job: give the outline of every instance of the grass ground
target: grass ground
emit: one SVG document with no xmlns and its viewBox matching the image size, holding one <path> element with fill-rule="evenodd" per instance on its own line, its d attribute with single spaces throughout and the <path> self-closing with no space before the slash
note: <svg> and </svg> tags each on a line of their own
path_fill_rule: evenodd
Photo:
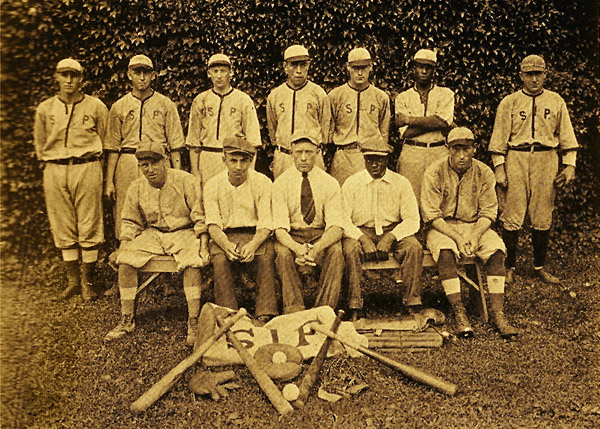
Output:
<svg viewBox="0 0 600 429">
<path fill-rule="evenodd" d="M 449 341 L 441 348 L 423 352 L 390 353 L 391 357 L 426 370 L 459 385 L 459 393 L 452 398 L 415 383 L 372 360 L 341 358 L 327 360 L 322 372 L 322 382 L 329 386 L 340 385 L 350 378 L 366 381 L 369 390 L 332 404 L 316 398 L 314 391 L 305 407 L 282 420 L 243 366 L 233 367 L 240 388 L 231 392 L 229 399 L 216 402 L 192 394 L 186 383 L 196 369 L 189 370 L 172 390 L 146 412 L 135 416 L 129 412 L 129 405 L 190 352 L 184 345 L 186 310 L 183 294 L 164 299 L 158 290 L 149 290 L 139 303 L 137 331 L 125 340 L 107 346 L 101 339 L 118 321 L 118 301 L 104 298 L 94 303 L 83 303 L 78 296 L 64 303 L 50 299 L 62 289 L 64 273 L 56 250 L 25 244 L 17 254 L 3 256 L 1 299 L 1 377 L 1 427 L 82 427 L 89 428 L 154 427 L 326 428 L 415 427 L 600 427 L 600 256 L 596 247 L 572 255 L 567 252 L 552 260 L 551 270 L 565 280 L 559 287 L 546 285 L 532 278 L 525 260 L 519 260 L 518 281 L 507 291 L 507 316 L 523 331 L 517 341 L 504 341 L 487 325 L 475 323 L 476 336 L 470 340 Z M 366 282 L 366 309 L 369 316 L 388 315 L 397 311 L 398 294 L 388 276 Z M 426 303 L 448 313 L 448 307 L 440 287 L 428 272 L 425 283 Z M 100 272 L 106 286 L 117 280 L 113 272 L 103 267 Z"/>
</svg>

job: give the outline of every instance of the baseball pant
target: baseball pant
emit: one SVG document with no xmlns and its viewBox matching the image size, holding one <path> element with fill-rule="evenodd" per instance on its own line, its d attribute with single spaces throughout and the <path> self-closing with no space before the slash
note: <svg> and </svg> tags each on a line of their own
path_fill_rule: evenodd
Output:
<svg viewBox="0 0 600 429">
<path fill-rule="evenodd" d="M 508 183 L 505 195 L 505 206 L 500 218 L 504 228 L 510 231 L 515 231 L 521 229 L 526 214 L 528 214 L 533 229 L 541 231 L 549 230 L 551 225 L 554 206 L 555 190 L 553 182 L 558 172 L 558 155 L 556 150 L 531 152 L 509 150 L 506 156 L 505 165 Z"/>
<path fill-rule="evenodd" d="M 316 256 L 315 263 L 321 267 L 321 271 L 315 307 L 327 305 L 335 309 L 338 303 L 344 267 L 344 261 L 341 243 L 338 241 Z M 295 261 L 295 254 L 288 248 L 276 241 L 275 245 L 276 259 L 276 269 L 282 284 L 283 314 L 287 314 L 305 309 L 302 290 L 302 285 Z M 290 236 L 299 243 L 315 243 L 321 236 L 324 230 L 290 230 Z"/>
<path fill-rule="evenodd" d="M 270 168 L 273 174 L 275 179 L 281 175 L 285 170 L 294 165 L 294 162 L 292 156 L 281 151 L 277 149 L 274 153 L 272 163 Z M 319 167 L 325 171 L 325 168 L 322 154 L 323 153 L 319 152 L 316 159 L 315 165 Z"/>
<path fill-rule="evenodd" d="M 395 243 L 392 249 L 395 258 L 401 266 L 402 278 L 403 285 L 406 287 L 403 297 L 403 305 L 408 306 L 421 305 L 421 277 L 422 271 L 423 249 L 421 245 L 414 236 L 409 236 Z M 351 238 L 343 238 L 343 247 L 346 270 L 346 277 L 348 281 L 349 309 L 363 309 L 363 300 L 361 291 L 362 269 L 360 257 L 362 252 L 362 248 L 359 241 Z M 374 228 L 360 227 L 361 231 L 371 239 L 376 245 L 384 235 L 375 235 Z"/>
<path fill-rule="evenodd" d="M 115 170 L 114 179 L 116 196 L 113 214 L 115 223 L 115 237 L 120 240 L 121 224 L 121 212 L 126 198 L 127 190 L 132 182 L 141 176 L 142 174 L 138 166 L 137 159 L 134 154 L 124 153 L 120 153 Z"/>
<path fill-rule="evenodd" d="M 170 255 L 176 260 L 178 272 L 188 267 L 201 268 L 203 263 L 198 254 L 200 246 L 200 241 L 196 236 L 193 229 L 185 229 L 172 232 L 162 232 L 153 228 L 148 228 L 128 243 L 125 247 L 118 250 L 116 257 L 116 265 L 126 264 L 138 269 L 143 266 L 155 256 Z"/>
<path fill-rule="evenodd" d="M 341 187 L 346 179 L 357 172 L 362 170 L 365 168 L 364 159 L 359 148 L 353 149 L 339 149 L 335 152 L 331 166 L 331 171 L 330 173 L 339 183 Z"/>
<path fill-rule="evenodd" d="M 215 295 L 215 304 L 237 310 L 239 306 L 234 292 L 234 281 L 232 271 L 232 267 L 247 267 L 255 271 L 257 288 L 255 308 L 255 316 L 270 315 L 278 315 L 277 300 L 275 289 L 275 274 L 274 269 L 275 253 L 272 239 L 267 239 L 256 251 L 253 261 L 247 263 L 233 262 L 228 259 L 221 247 L 211 241 L 210 246 L 210 255 L 213 266 Z M 225 232 L 230 242 L 238 244 L 238 249 L 252 240 L 254 233 L 236 232 L 231 233 Z"/>
<path fill-rule="evenodd" d="M 43 186 L 48 216 L 55 246 L 61 249 L 77 248 L 88 249 L 98 247 L 104 240 L 104 229 L 102 215 L 102 169 L 100 161 L 94 161 L 81 164 L 65 165 L 47 162 L 43 172 Z"/>
<path fill-rule="evenodd" d="M 418 203 L 420 207 L 420 199 L 421 185 L 425 170 L 434 162 L 439 159 L 448 155 L 448 149 L 444 146 L 440 146 L 428 148 L 405 144 L 398 159 L 396 171 L 407 178 L 411 184 Z"/>
<path fill-rule="evenodd" d="M 479 240 L 478 244 L 473 253 L 485 263 L 495 252 L 499 250 L 506 255 L 506 248 L 501 238 L 492 229 L 488 229 L 482 235 Z M 426 237 L 427 246 L 431 252 L 433 259 L 437 264 L 441 250 L 447 249 L 452 251 L 457 258 L 461 258 L 455 241 L 448 236 L 432 228 L 427 232 Z M 455 220 L 447 220 L 447 223 L 456 228 L 461 235 L 465 237 L 469 235 L 477 223 L 468 223 Z"/>
</svg>

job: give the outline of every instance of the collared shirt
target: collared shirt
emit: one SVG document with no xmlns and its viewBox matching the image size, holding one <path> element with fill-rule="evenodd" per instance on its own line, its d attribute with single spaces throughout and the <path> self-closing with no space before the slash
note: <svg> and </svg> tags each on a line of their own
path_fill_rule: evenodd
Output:
<svg viewBox="0 0 600 429">
<path fill-rule="evenodd" d="M 567 160 L 563 159 L 564 164 L 575 165 L 575 151 L 579 146 L 576 139 L 566 104 L 560 95 L 554 92 L 544 89 L 540 94 L 532 96 L 521 90 L 507 96 L 500 102 L 496 116 L 492 136 L 490 140 L 489 150 L 492 154 L 494 166 L 503 163 L 508 148 L 536 142 L 542 145 L 562 150 L 571 159 Z"/>
<path fill-rule="evenodd" d="M 244 227 L 255 227 L 259 229 L 272 229 L 272 214 L 271 209 L 272 183 L 268 177 L 249 168 L 247 179 L 239 186 L 234 186 L 230 183 L 227 170 L 216 175 L 207 182 L 203 191 L 206 216 L 206 225 L 214 224 L 222 229 Z"/>
<path fill-rule="evenodd" d="M 388 141 L 390 117 L 390 100 L 386 93 L 372 85 L 360 91 L 353 88 L 347 83 L 332 90 L 328 95 L 331 103 L 332 117 L 331 131 L 332 135 L 331 141 L 337 145 L 345 145 L 357 142 L 363 142 L 368 139 L 377 136 L 381 136 L 386 144 Z"/>
<path fill-rule="evenodd" d="M 212 89 L 202 92 L 194 100 L 191 107 L 186 146 L 191 147 L 197 147 L 204 146 L 216 148 L 222 148 L 224 139 L 238 135 L 244 136 L 255 147 L 261 146 L 260 128 L 255 106 L 251 98 L 245 93 L 232 87 L 229 92 L 223 95 L 219 94 Z"/>
<path fill-rule="evenodd" d="M 180 150 L 184 144 L 184 137 L 179 115 L 175 103 L 165 96 L 155 91 L 145 99 L 138 98 L 130 92 L 115 102 L 110 110 L 109 119 L 109 128 L 107 140 L 107 150 L 116 152 L 123 148 L 136 149 L 140 141 L 151 141 L 161 143 L 167 150 Z"/>
<path fill-rule="evenodd" d="M 310 182 L 315 206 L 315 217 L 309 226 L 304 220 L 301 210 L 300 198 L 301 194 L 302 173 L 293 165 L 277 178 L 273 185 L 273 196 L 272 200 L 273 216 L 273 230 L 280 228 L 287 230 L 303 230 L 321 228 L 327 229 L 333 226 L 343 228 L 346 224 L 340 187 L 338 181 L 318 167 L 313 168 L 307 175 Z"/>
<path fill-rule="evenodd" d="M 305 85 L 298 89 L 291 88 L 287 82 L 272 90 L 267 99 L 267 124 L 271 143 L 290 149 L 291 136 L 296 132 L 304 131 L 321 139 L 318 143 L 326 143 L 328 139 L 331 116 L 330 102 L 325 91 L 320 86 L 308 80 Z"/>
<path fill-rule="evenodd" d="M 420 219 L 417 201 L 409 181 L 403 176 L 387 169 L 382 178 L 375 179 L 364 169 L 347 178 L 342 187 L 342 193 L 347 214 L 352 224 L 345 229 L 345 236 L 357 239 L 363 234 L 358 227 L 362 226 L 375 228 L 378 235 L 383 233 L 383 229 L 394 223 L 399 223 L 391 231 L 398 241 L 419 231 Z"/>
<path fill-rule="evenodd" d="M 454 92 L 448 88 L 433 85 L 423 98 L 414 87 L 397 95 L 395 102 L 395 114 L 401 113 L 405 115 L 417 117 L 436 116 L 448 125 L 452 124 L 454 116 Z M 433 130 L 411 138 L 417 141 L 426 143 L 430 143 L 444 140 L 444 136 L 440 130 Z M 403 136 L 408 126 L 399 127 L 400 136 Z"/>
<path fill-rule="evenodd" d="M 421 214 L 424 222 L 429 223 L 439 218 L 459 220 L 465 222 L 475 222 L 480 218 L 484 217 L 494 221 L 497 215 L 498 205 L 495 189 L 496 182 L 494 174 L 488 166 L 477 160 L 473 159 L 471 167 L 460 177 L 456 171 L 450 167 L 449 157 L 445 157 L 433 163 L 425 172 L 421 189 Z"/>
<path fill-rule="evenodd" d="M 78 101 L 70 105 L 63 102 L 57 95 L 46 100 L 39 104 L 36 110 L 34 124 L 34 144 L 38 160 L 45 161 L 64 159 L 73 157 L 82 158 L 101 155 L 103 150 L 103 144 L 105 140 L 108 117 L 108 110 L 102 101 L 86 94 Z"/>
<path fill-rule="evenodd" d="M 126 199 L 121 214 L 122 218 L 121 231 L 121 240 L 131 240 L 141 233 L 145 228 L 156 228 L 164 232 L 169 232 L 187 228 L 194 228 L 197 235 L 207 231 L 202 200 L 201 188 L 197 179 L 189 173 L 175 169 L 168 169 L 166 181 L 162 188 L 153 188 L 144 176 L 140 177 L 133 182 L 128 189 Z"/>
</svg>

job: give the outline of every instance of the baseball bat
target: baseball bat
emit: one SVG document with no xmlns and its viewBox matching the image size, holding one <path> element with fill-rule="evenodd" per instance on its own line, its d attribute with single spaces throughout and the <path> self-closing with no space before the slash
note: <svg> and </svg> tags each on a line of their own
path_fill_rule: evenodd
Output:
<svg viewBox="0 0 600 429">
<path fill-rule="evenodd" d="M 298 408 L 303 407 L 305 402 L 309 395 L 310 391 L 318 379 L 321 368 L 326 358 L 332 339 L 327 336 L 318 353 L 311 363 L 299 387 L 299 393 L 298 397 L 293 404 Z M 331 331 L 336 333 L 341 322 L 344 312 L 343 310 L 339 310 L 337 316 L 332 324 Z"/>
<path fill-rule="evenodd" d="M 248 352 L 232 331 L 227 328 L 226 335 L 229 341 L 237 352 L 261 389 L 265 394 L 273 405 L 282 416 L 293 412 L 293 408 L 287 400 L 283 396 L 281 392 L 271 379 Z M 224 322 L 220 316 L 216 316 L 217 322 L 221 327 Z"/>
<path fill-rule="evenodd" d="M 448 382 L 438 377 L 429 374 L 417 368 L 401 363 L 360 345 L 354 343 L 322 327 L 320 324 L 314 322 L 310 324 L 312 329 L 338 341 L 347 346 L 401 373 L 411 379 L 420 383 L 428 385 L 443 393 L 447 394 L 451 396 L 455 394 L 457 389 L 456 385 Z"/>
<path fill-rule="evenodd" d="M 220 328 L 187 358 L 183 360 L 175 367 L 157 382 L 130 406 L 131 412 L 140 412 L 146 410 L 174 385 L 182 374 L 199 360 L 225 332 L 239 320 L 248 313 L 243 307 L 238 312 L 228 318 L 222 323 Z"/>
</svg>

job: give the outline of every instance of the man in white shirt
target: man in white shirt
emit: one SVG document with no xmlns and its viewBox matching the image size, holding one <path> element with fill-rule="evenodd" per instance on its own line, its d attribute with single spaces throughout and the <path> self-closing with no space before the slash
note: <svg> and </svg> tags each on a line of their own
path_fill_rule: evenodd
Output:
<svg viewBox="0 0 600 429">
<path fill-rule="evenodd" d="M 408 307 L 411 313 L 419 311 L 421 304 L 421 281 L 423 250 L 421 245 L 413 235 L 419 231 L 420 221 L 418 205 L 410 183 L 406 178 L 386 168 L 388 155 L 393 149 L 380 137 L 374 137 L 364 142 L 361 149 L 366 168 L 349 177 L 342 187 L 344 202 L 351 224 L 345 228 L 343 243 L 346 271 L 349 287 L 349 300 L 350 320 L 357 320 L 362 312 L 363 302 L 360 285 L 362 275 L 361 260 L 387 260 L 389 252 L 393 252 L 394 256 L 401 265 L 402 281 L 406 288 L 403 298 L 403 304 Z"/>
<path fill-rule="evenodd" d="M 274 267 L 275 255 L 273 243 L 270 237 L 272 226 L 271 197 L 272 183 L 268 177 L 250 168 L 257 150 L 244 137 L 227 137 L 223 143 L 224 154 L 222 158 L 228 170 L 219 173 L 209 180 L 204 189 L 204 204 L 206 215 L 206 222 L 211 240 L 209 248 L 214 271 L 215 301 L 217 305 L 235 309 L 239 308 L 234 292 L 233 267 L 250 266 L 255 269 L 257 289 L 255 315 L 259 321 L 266 322 L 278 314 L 275 290 L 275 276 Z"/>
<path fill-rule="evenodd" d="M 275 245 L 276 257 L 276 269 L 282 284 L 283 312 L 285 314 L 305 309 L 301 282 L 296 265 L 303 267 L 322 266 L 315 306 L 328 305 L 335 309 L 339 296 L 344 266 L 343 252 L 340 240 L 346 223 L 340 187 L 335 179 L 320 168 L 314 168 L 319 151 L 317 138 L 306 133 L 298 133 L 291 137 L 291 153 L 294 164 L 276 179 L 273 186 L 273 226 L 277 240 Z"/>
</svg>

